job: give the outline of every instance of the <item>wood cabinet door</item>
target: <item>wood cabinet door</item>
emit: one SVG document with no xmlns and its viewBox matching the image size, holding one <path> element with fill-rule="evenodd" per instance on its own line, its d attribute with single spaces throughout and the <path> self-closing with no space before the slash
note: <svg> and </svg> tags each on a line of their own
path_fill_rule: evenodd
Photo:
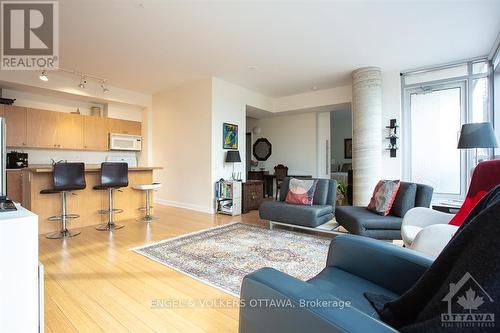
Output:
<svg viewBox="0 0 500 333">
<path fill-rule="evenodd" d="M 22 186 L 22 171 L 20 170 L 11 170 L 7 171 L 7 194 L 8 198 L 16 202 L 22 203 L 23 199 Z"/>
<path fill-rule="evenodd" d="M 29 108 L 27 114 L 27 144 L 29 147 L 42 148 L 59 148 L 57 128 L 58 122 L 58 116 L 59 112 L 54 112 L 45 110 Z"/>
<path fill-rule="evenodd" d="M 141 122 L 140 122 L 118 119 L 109 118 L 109 132 L 114 133 L 133 135 L 141 135 Z"/>
<path fill-rule="evenodd" d="M 100 117 L 92 116 L 84 116 L 84 149 L 88 150 L 101 151 L 107 151 L 109 146 L 108 142 L 109 140 L 108 119 Z"/>
<path fill-rule="evenodd" d="M 56 141 L 57 148 L 68 149 L 74 149 L 76 150 L 84 148 L 84 117 L 78 114 L 64 113 L 60 112 L 58 113 L 57 130 L 57 137 Z"/>
<path fill-rule="evenodd" d="M 27 108 L 11 105 L 4 105 L 4 115 L 6 122 L 6 145 L 12 147 L 23 147 L 27 145 Z"/>
</svg>

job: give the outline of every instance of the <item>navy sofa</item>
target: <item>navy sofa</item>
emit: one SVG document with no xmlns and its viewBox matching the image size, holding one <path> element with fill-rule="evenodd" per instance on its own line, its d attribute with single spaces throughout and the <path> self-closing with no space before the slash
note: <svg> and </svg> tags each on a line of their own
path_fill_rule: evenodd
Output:
<svg viewBox="0 0 500 333">
<path fill-rule="evenodd" d="M 289 333 L 310 332 L 318 333 L 351 332 L 397 332 L 380 320 L 375 310 L 364 296 L 364 292 L 393 296 L 399 296 L 412 287 L 432 263 L 432 259 L 422 254 L 388 243 L 368 238 L 350 235 L 339 235 L 331 242 L 327 260 L 326 268 L 315 277 L 306 282 L 294 278 L 271 268 L 264 268 L 247 275 L 242 282 L 239 333 L 268 333 L 285 332 Z M 350 307 L 341 307 L 341 301 L 350 301 Z M 329 302 L 322 304 L 317 302 Z"/>
<path fill-rule="evenodd" d="M 357 235 L 380 239 L 388 240 L 401 239 L 401 226 L 403 218 L 407 211 L 415 207 L 429 207 L 432 199 L 433 189 L 431 186 L 421 184 L 406 182 L 401 182 L 399 190 L 397 194 L 389 215 L 383 216 L 377 214 L 369 210 L 365 207 L 351 206 L 343 206 L 337 207 L 335 215 L 337 222 L 351 233 Z"/>
<path fill-rule="evenodd" d="M 284 202 L 289 188 L 290 177 L 286 177 L 282 182 L 278 201 L 268 202 L 262 203 L 259 208 L 259 214 L 261 219 L 270 220 L 270 226 L 272 229 L 272 222 L 277 222 L 287 224 L 293 226 L 299 226 L 313 228 L 332 220 L 335 213 L 335 209 L 337 185 L 336 180 L 326 179 L 316 179 L 317 183 L 312 206 L 308 206 L 292 204 L 288 204 Z"/>
</svg>

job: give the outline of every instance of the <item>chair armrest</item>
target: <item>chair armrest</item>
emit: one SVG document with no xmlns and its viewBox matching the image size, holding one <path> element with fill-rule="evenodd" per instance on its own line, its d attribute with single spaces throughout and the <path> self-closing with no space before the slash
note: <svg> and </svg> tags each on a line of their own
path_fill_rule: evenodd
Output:
<svg viewBox="0 0 500 333">
<path fill-rule="evenodd" d="M 454 214 L 450 214 L 434 210 L 430 208 L 420 207 L 416 207 L 409 210 L 405 215 L 403 219 L 402 228 L 406 225 L 418 226 L 424 228 L 430 225 L 439 224 L 448 224 L 452 218 L 453 218 Z"/>
<path fill-rule="evenodd" d="M 336 307 L 332 304 L 350 300 L 341 300 L 321 290 L 317 287 L 271 268 L 263 268 L 246 276 L 243 281 L 241 292 L 239 328 L 239 333 L 268 333 L 281 332 L 294 333 L 313 332 L 317 333 L 354 332 L 396 332 L 393 328 L 375 318 L 369 316 L 353 307 Z M 329 303 L 319 305 L 318 302 Z"/>
<path fill-rule="evenodd" d="M 433 262 L 433 259 L 416 251 L 410 250 L 387 242 L 354 235 L 339 235 L 331 242 L 327 259 L 327 266 L 333 266 L 372 282 L 399 295 L 402 294 L 415 284 L 415 283 Z"/>
<path fill-rule="evenodd" d="M 442 212 L 437 211 L 429 208 L 421 207 L 417 207 L 409 210 L 404 216 L 401 228 L 401 237 L 404 243 L 408 248 L 412 248 L 412 243 L 416 236 L 416 234 L 426 227 L 437 224 L 441 225 L 448 224 L 454 215 Z"/>
<path fill-rule="evenodd" d="M 427 227 L 421 230 L 417 235 L 410 248 L 416 251 L 418 251 L 434 258 L 438 256 L 444 248 L 449 242 L 458 229 L 458 227 L 453 225 L 443 224 L 436 224 Z"/>
</svg>

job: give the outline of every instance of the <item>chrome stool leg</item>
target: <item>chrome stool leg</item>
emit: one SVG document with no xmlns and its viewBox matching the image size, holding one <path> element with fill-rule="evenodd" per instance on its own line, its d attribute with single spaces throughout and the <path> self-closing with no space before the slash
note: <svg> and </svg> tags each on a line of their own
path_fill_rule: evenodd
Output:
<svg viewBox="0 0 500 333">
<path fill-rule="evenodd" d="M 108 191 L 108 209 L 99 211 L 99 213 L 108 215 L 108 222 L 104 224 L 101 224 L 96 227 L 96 230 L 101 231 L 110 231 L 123 228 L 125 226 L 123 225 L 114 223 L 113 219 L 113 215 L 116 213 L 121 213 L 124 211 L 121 209 L 114 209 L 113 206 L 113 190 L 115 189 L 109 188 Z"/>
<path fill-rule="evenodd" d="M 151 190 L 150 189 L 146 190 L 146 207 L 142 209 L 146 212 L 144 216 L 137 218 L 137 221 L 144 222 L 148 222 L 148 223 L 155 220 L 158 220 L 159 218 L 152 215 L 151 210 L 152 206 L 151 205 L 150 192 Z"/>
<path fill-rule="evenodd" d="M 61 221 L 61 230 L 54 232 L 46 234 L 46 238 L 51 239 L 58 239 L 66 237 L 71 237 L 79 235 L 82 231 L 74 230 L 67 230 L 67 223 L 68 219 L 74 219 L 80 216 L 76 214 L 67 214 L 66 198 L 67 192 L 63 191 L 61 193 L 61 215 L 57 216 L 53 216 L 48 218 L 49 221 Z"/>
</svg>

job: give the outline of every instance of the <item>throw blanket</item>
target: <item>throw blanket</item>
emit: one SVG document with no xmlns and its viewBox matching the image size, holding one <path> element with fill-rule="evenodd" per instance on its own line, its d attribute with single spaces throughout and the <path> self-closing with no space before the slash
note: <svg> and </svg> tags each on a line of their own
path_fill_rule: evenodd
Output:
<svg viewBox="0 0 500 333">
<path fill-rule="evenodd" d="M 452 239 L 433 263 L 412 288 L 396 300 L 388 300 L 381 296 L 367 293 L 365 295 L 376 309 L 383 321 L 403 332 L 456 332 L 462 329 L 468 332 L 492 332 L 500 330 L 500 185 L 493 189 L 476 205 Z"/>
</svg>

